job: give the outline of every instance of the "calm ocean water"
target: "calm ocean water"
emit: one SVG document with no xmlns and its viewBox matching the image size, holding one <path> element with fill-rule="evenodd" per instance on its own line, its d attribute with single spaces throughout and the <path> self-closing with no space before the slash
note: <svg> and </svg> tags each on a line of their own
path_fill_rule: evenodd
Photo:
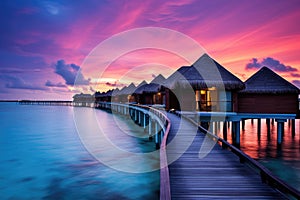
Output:
<svg viewBox="0 0 300 200">
<path fill-rule="evenodd" d="M 98 162 L 85 148 L 82 144 L 77 133 L 73 117 L 73 108 L 62 106 L 17 105 L 16 103 L 0 103 L 0 199 L 159 199 L 159 171 L 144 173 L 127 173 L 114 170 Z M 292 137 L 291 128 L 286 122 L 285 127 L 285 133 L 281 150 L 276 147 L 276 122 L 271 128 L 271 138 L 267 137 L 265 121 L 262 121 L 262 127 L 260 139 L 258 138 L 256 128 L 256 120 L 253 125 L 248 119 L 245 131 L 241 131 L 241 149 L 249 155 L 262 163 L 282 179 L 300 190 L 300 121 L 296 120 L 296 135 Z M 130 120 L 121 117 L 113 118 L 111 114 L 97 109 L 95 112 L 98 119 L 105 125 L 104 129 L 111 130 L 109 137 L 118 146 L 129 151 L 141 153 L 154 151 L 155 146 L 153 142 L 149 142 L 147 135 L 143 137 L 144 133 L 131 124 Z M 153 164 L 153 160 L 144 160 L 146 169 L 149 163 Z M 92 112 L 91 108 L 82 108 L 84 112 Z M 114 124 L 117 119 L 118 127 Z M 138 161 L 132 160 L 132 164 Z M 120 128 L 127 133 L 122 132 Z"/>
<path fill-rule="evenodd" d="M 280 149 L 277 146 L 277 123 L 275 122 L 271 125 L 270 134 L 269 138 L 267 132 L 266 120 L 261 120 L 261 131 L 260 138 L 257 132 L 257 120 L 254 120 L 252 125 L 251 120 L 246 120 L 245 125 L 245 130 L 241 130 L 241 135 L 240 142 L 241 150 L 243 151 L 253 158 L 257 160 L 273 172 L 277 176 L 297 189 L 300 190 L 300 121 L 298 118 L 295 123 L 296 125 L 296 131 L 295 136 L 292 135 L 291 126 L 288 122 L 285 123 L 284 130 L 284 135 L 282 144 Z M 228 130 L 228 140 L 231 144 L 231 126 Z M 222 137 L 222 133 L 218 134 Z"/>
<path fill-rule="evenodd" d="M 59 106 L 18 105 L 15 103 L 0 103 L 0 191 L 0 199 L 159 199 L 159 171 L 144 173 L 128 173 L 114 170 L 102 164 L 89 154 L 82 144 L 77 133 L 73 117 L 73 107 Z M 121 130 L 115 127 L 114 120 L 110 113 L 98 110 L 94 111 L 100 120 L 105 120 L 106 129 L 111 129 L 111 138 L 121 138 L 122 140 L 117 141 L 118 145 L 136 152 L 147 152 L 156 150 L 153 142 L 149 142 L 147 137 L 135 137 L 132 135 L 123 134 Z M 144 134 L 127 124 L 129 120 L 119 117 L 118 124 L 128 131 L 138 135 Z M 83 108 L 90 112 L 91 108 Z"/>
</svg>

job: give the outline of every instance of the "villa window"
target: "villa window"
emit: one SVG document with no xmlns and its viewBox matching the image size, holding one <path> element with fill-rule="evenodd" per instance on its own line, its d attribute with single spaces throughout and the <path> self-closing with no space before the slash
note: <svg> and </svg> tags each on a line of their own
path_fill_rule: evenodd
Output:
<svg viewBox="0 0 300 200">
<path fill-rule="evenodd" d="M 232 96 L 230 91 L 219 91 L 214 87 L 210 88 L 201 90 L 197 90 L 195 91 L 196 103 L 196 110 L 199 111 L 209 111 L 207 112 L 216 111 L 221 112 L 232 111 Z"/>
<path fill-rule="evenodd" d="M 208 90 L 196 90 L 196 109 L 199 111 L 212 111 L 212 107 L 214 103 L 212 100 L 212 95 L 215 93 L 210 90 L 206 89 Z"/>
</svg>

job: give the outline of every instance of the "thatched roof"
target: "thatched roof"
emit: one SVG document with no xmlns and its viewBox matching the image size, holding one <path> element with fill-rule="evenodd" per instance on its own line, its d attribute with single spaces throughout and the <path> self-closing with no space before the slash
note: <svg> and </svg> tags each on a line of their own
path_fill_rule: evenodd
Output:
<svg viewBox="0 0 300 200">
<path fill-rule="evenodd" d="M 195 89 L 203 89 L 211 87 L 216 87 L 223 88 L 227 90 L 239 90 L 244 88 L 243 82 L 222 66 L 209 56 L 207 54 L 203 54 L 191 67 L 184 67 L 180 68 L 180 72 L 177 71 L 168 78 L 173 80 L 167 80 L 165 85 L 171 89 L 177 86 L 184 87 L 191 86 Z"/>
<path fill-rule="evenodd" d="M 93 102 L 95 101 L 95 97 L 94 96 L 90 94 L 85 94 L 81 93 L 79 94 L 75 94 L 73 97 L 73 101 L 76 102 Z"/>
<path fill-rule="evenodd" d="M 128 86 L 124 86 L 123 88 L 119 90 L 118 95 L 124 95 L 126 93 L 127 87 Z"/>
<path fill-rule="evenodd" d="M 136 87 L 132 82 L 129 86 L 125 87 L 121 90 L 119 96 L 120 94 L 123 95 L 129 95 L 133 93 L 136 89 Z"/>
<path fill-rule="evenodd" d="M 114 90 L 110 90 L 106 92 L 106 96 L 112 96 L 112 94 Z"/>
<path fill-rule="evenodd" d="M 134 92 L 135 94 L 152 93 L 156 93 L 160 91 L 161 85 L 166 79 L 160 74 L 154 78 L 149 84 L 140 84 Z"/>
<path fill-rule="evenodd" d="M 243 90 L 239 92 L 242 93 L 250 93 L 269 94 L 278 94 L 291 93 L 295 93 L 299 94 L 300 90 L 295 86 L 291 83 L 280 76 L 267 67 L 262 67 L 260 70 L 253 75 L 247 80 L 245 82 L 246 88 Z"/>
<path fill-rule="evenodd" d="M 105 97 L 112 96 L 112 94 L 113 90 L 108 90 L 108 91 L 100 93 L 101 92 L 95 92 L 94 97 L 96 98 Z"/>
<path fill-rule="evenodd" d="M 138 88 L 146 84 L 149 84 L 144 80 L 135 88 Z"/>
<path fill-rule="evenodd" d="M 191 67 L 189 66 L 183 66 L 181 67 L 167 78 L 164 82 L 163 85 L 165 87 L 171 88 L 176 81 L 183 76 L 183 74 Z"/>
<path fill-rule="evenodd" d="M 107 92 L 102 92 L 102 93 L 98 91 L 96 92 L 95 92 L 93 96 L 97 98 L 97 97 L 101 97 L 105 95 L 106 93 Z"/>
<path fill-rule="evenodd" d="M 161 84 L 154 83 L 150 83 L 146 85 L 145 86 L 143 89 L 143 93 L 156 93 L 160 91 L 161 85 Z"/>
<path fill-rule="evenodd" d="M 114 89 L 112 92 L 112 96 L 116 96 L 119 95 L 120 91 L 118 88 Z"/>
<path fill-rule="evenodd" d="M 162 84 L 166 79 L 165 78 L 163 75 L 160 74 L 154 78 L 150 83 Z"/>
<path fill-rule="evenodd" d="M 81 93 L 80 94 L 76 94 L 72 97 L 75 98 L 88 98 L 86 99 L 90 98 L 94 98 L 93 95 L 89 94 L 85 94 Z"/>
<path fill-rule="evenodd" d="M 144 90 L 146 84 L 147 85 L 148 84 L 144 79 L 136 88 L 134 92 L 132 93 L 137 94 L 142 94 Z"/>
</svg>

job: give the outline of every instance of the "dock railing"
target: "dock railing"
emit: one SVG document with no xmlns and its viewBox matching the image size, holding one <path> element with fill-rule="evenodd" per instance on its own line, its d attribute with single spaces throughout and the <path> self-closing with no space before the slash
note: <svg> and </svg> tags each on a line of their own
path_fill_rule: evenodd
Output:
<svg viewBox="0 0 300 200">
<path fill-rule="evenodd" d="M 291 199 L 300 199 L 300 192 L 293 187 L 288 184 L 274 175 L 273 174 L 272 172 L 257 161 L 252 158 L 236 147 L 231 144 L 225 140 L 212 133 L 204 128 L 192 119 L 183 115 L 180 114 L 182 113 L 177 112 L 176 114 L 186 118 L 187 119 L 198 127 L 200 131 L 207 135 L 212 139 L 219 143 L 223 148 L 227 148 L 228 149 L 232 152 L 239 157 L 241 163 L 248 165 L 253 170 L 260 175 L 262 182 L 277 190 L 286 196 Z"/>
<path fill-rule="evenodd" d="M 149 115 L 152 119 L 156 120 L 163 130 L 162 140 L 161 141 L 159 153 L 160 153 L 160 199 L 163 200 L 171 200 L 169 172 L 167 156 L 166 152 L 167 142 L 168 135 L 171 127 L 171 122 L 163 111 L 158 109 L 157 108 L 148 106 L 136 104 L 126 104 L 106 102 L 98 102 L 97 105 L 103 107 L 101 108 L 109 109 L 122 113 L 122 112 L 129 113 L 129 109 L 133 109 L 143 113 L 145 115 Z M 119 108 L 124 108 L 122 109 Z M 125 110 L 128 109 L 127 111 Z"/>
</svg>

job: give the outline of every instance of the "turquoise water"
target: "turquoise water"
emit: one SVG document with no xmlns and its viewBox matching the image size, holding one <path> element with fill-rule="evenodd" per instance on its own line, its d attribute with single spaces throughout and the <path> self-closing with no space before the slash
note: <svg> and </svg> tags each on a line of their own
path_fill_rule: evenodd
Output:
<svg viewBox="0 0 300 200">
<path fill-rule="evenodd" d="M 108 167 L 102 164 L 93 157 L 85 148 L 82 144 L 77 133 L 73 118 L 73 107 L 59 106 L 18 105 L 15 103 L 0 103 L 0 190 L 0 199 L 159 199 L 159 171 L 144 173 L 128 173 L 115 170 Z M 111 138 L 118 138 L 118 135 L 122 134 L 122 140 L 117 142 L 119 146 L 141 152 L 153 151 L 156 146 L 145 137 L 141 137 L 142 133 L 128 125 L 128 119 L 119 117 L 118 122 L 123 128 L 133 133 L 133 135 L 123 134 L 121 130 L 115 127 L 114 119 L 111 114 L 100 110 L 95 110 L 96 115 L 101 120 L 105 120 L 106 128 L 113 130 L 110 132 Z M 136 138 L 134 134 L 140 135 Z"/>
<path fill-rule="evenodd" d="M 128 173 L 115 170 L 108 167 L 96 160 L 86 149 L 79 138 L 73 118 L 73 108 L 64 106 L 17 105 L 16 103 L 0 103 L 0 199 L 132 199 L 159 199 L 159 171 L 144 173 Z M 282 179 L 291 185 L 300 190 L 300 121 L 296 120 L 296 135 L 292 136 L 290 126 L 285 122 L 285 133 L 281 150 L 276 147 L 276 122 L 271 128 L 271 136 L 268 138 L 263 120 L 260 139 L 256 130 L 256 124 L 247 119 L 245 131 L 241 131 L 241 149 L 254 158 L 261 162 Z M 107 137 L 117 146 L 128 151 L 140 153 L 154 152 L 155 144 L 148 140 L 148 136 L 137 127 L 133 125 L 131 120 L 121 117 L 113 116 L 109 113 L 99 110 L 95 110 L 88 108 L 80 108 L 87 116 L 95 114 L 103 129 L 109 131 Z M 153 159 L 145 158 L 142 162 L 137 160 L 129 160 L 133 166 L 137 163 L 139 168 L 153 165 Z M 89 117 L 85 117 L 86 123 L 90 123 Z M 154 164 L 159 165 L 158 161 Z"/>
</svg>

